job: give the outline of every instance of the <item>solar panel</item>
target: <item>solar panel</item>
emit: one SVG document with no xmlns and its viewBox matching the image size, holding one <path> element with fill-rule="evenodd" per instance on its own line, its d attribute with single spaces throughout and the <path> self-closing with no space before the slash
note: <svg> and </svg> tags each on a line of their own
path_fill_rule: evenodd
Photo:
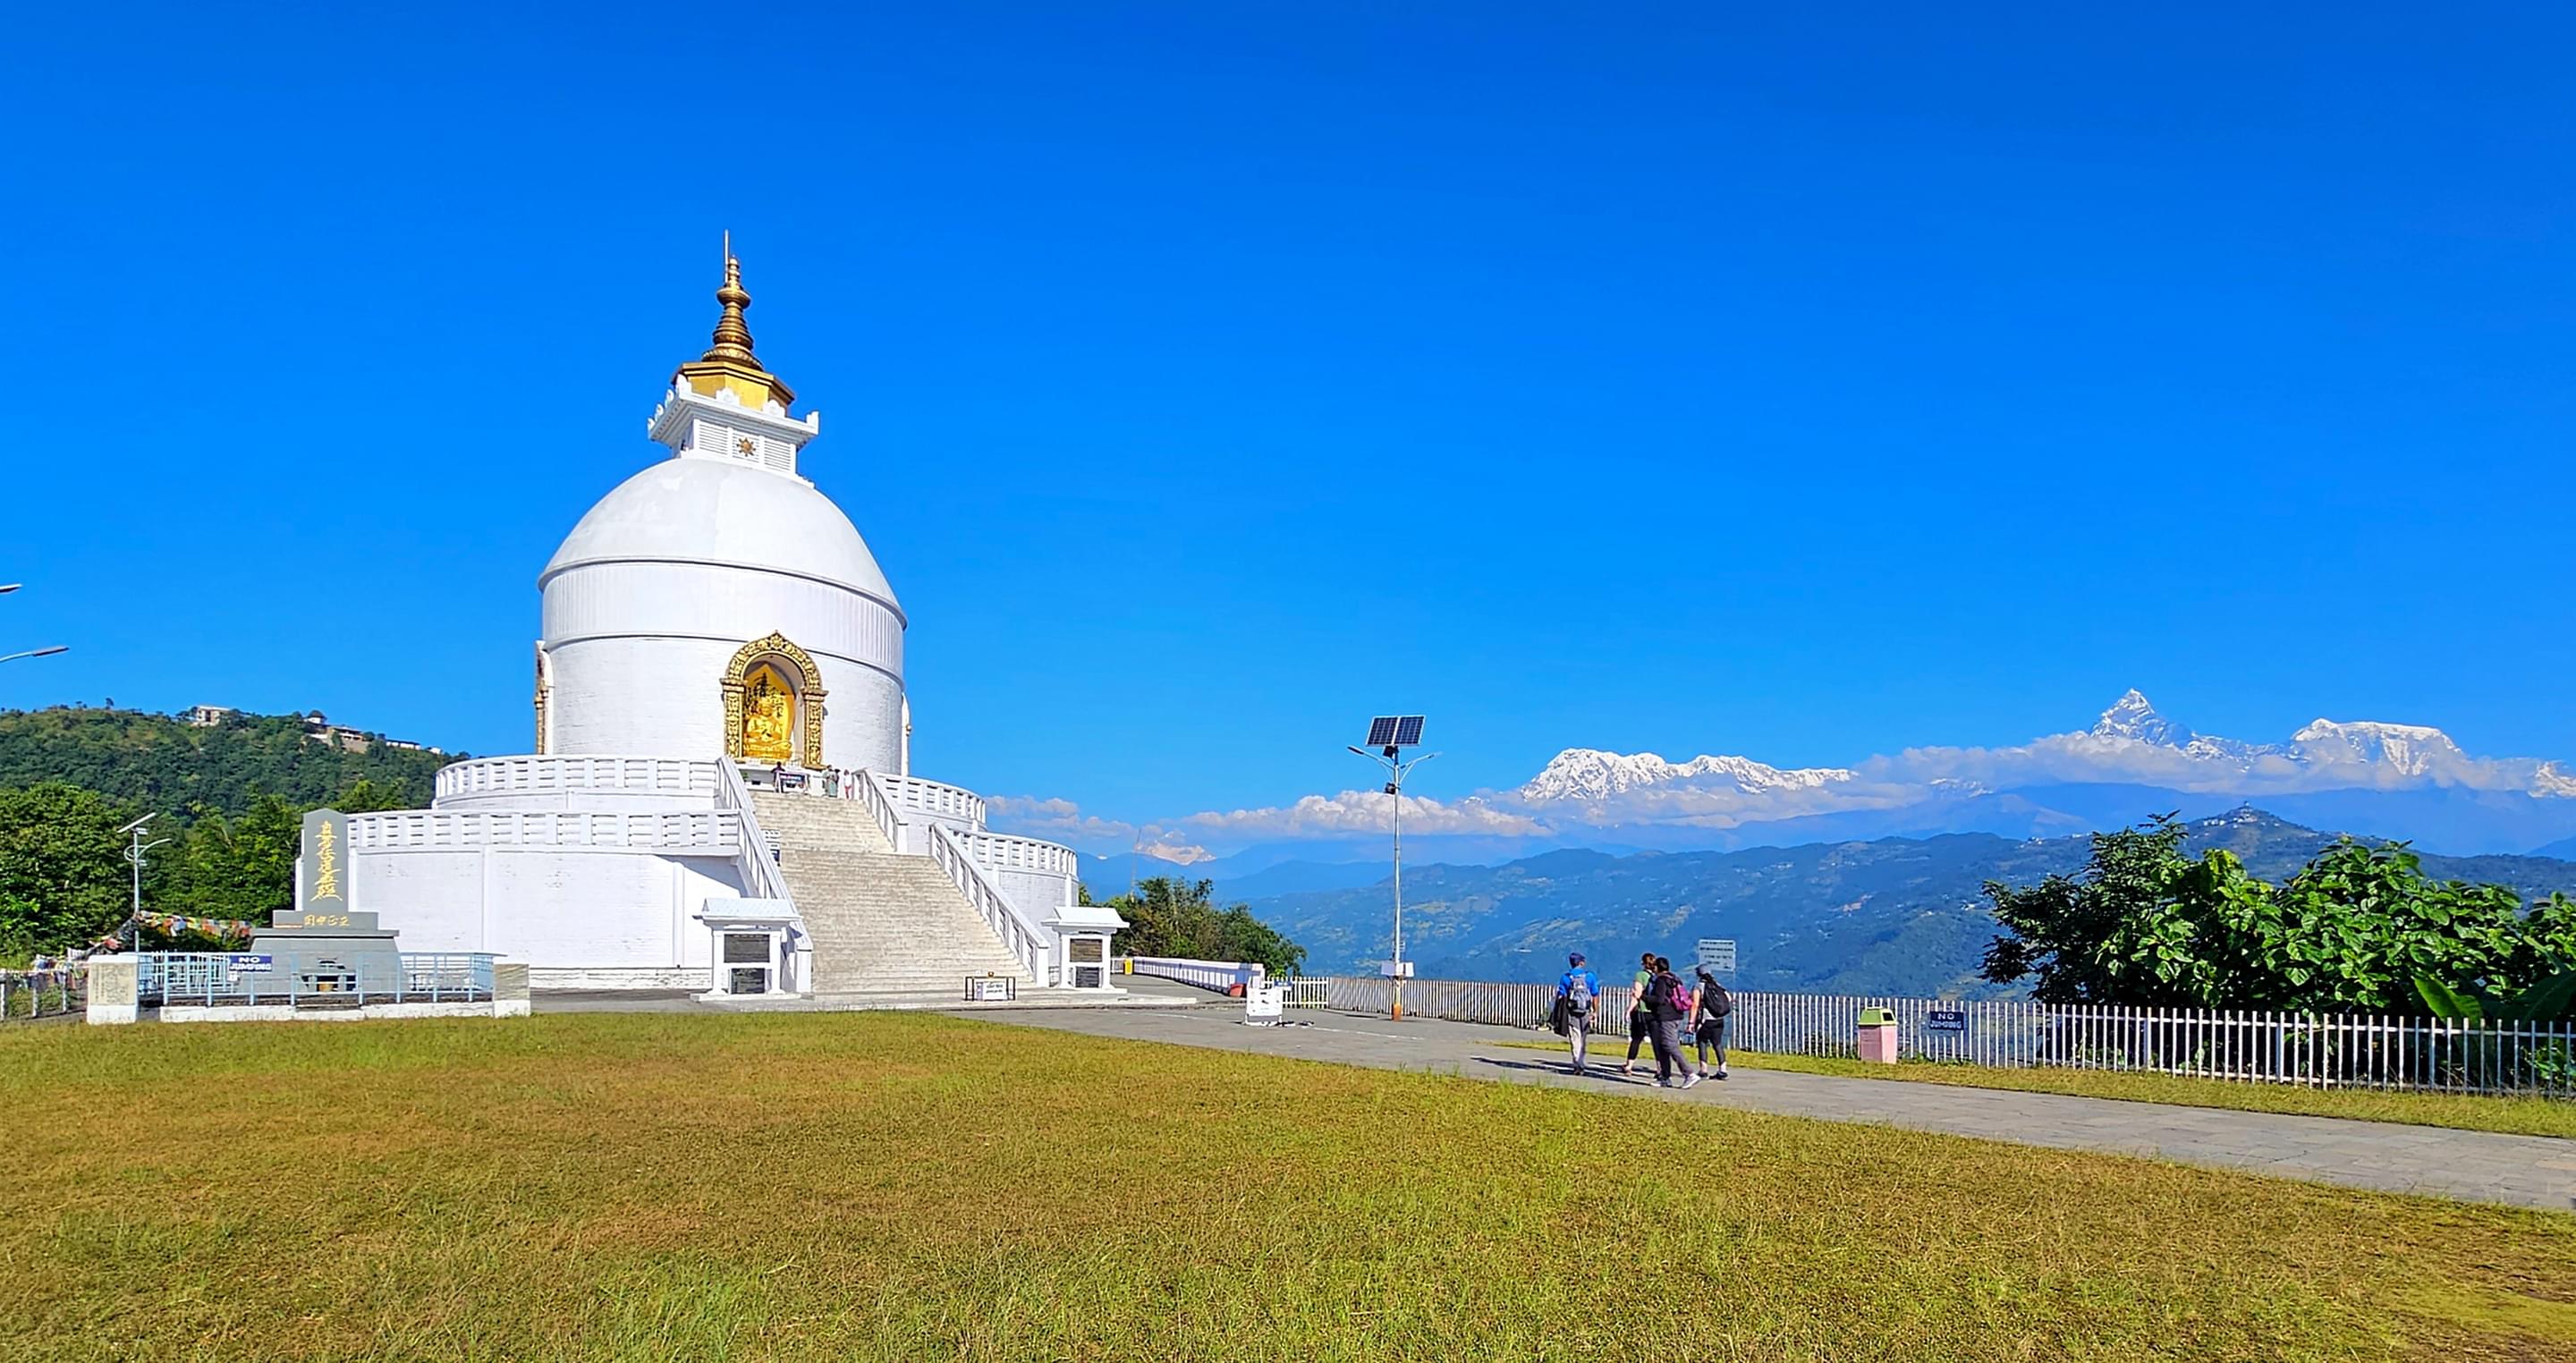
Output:
<svg viewBox="0 0 2576 1363">
<path fill-rule="evenodd" d="M 1392 741 L 1396 746 L 1415 746 L 1420 744 L 1425 716 L 1398 716 L 1396 726 L 1396 731 Z"/>
<path fill-rule="evenodd" d="M 1399 717 L 1383 716 L 1374 718 L 1371 722 L 1365 746 L 1372 747 L 1383 747 L 1395 742 L 1394 736 L 1399 723 Z"/>
</svg>

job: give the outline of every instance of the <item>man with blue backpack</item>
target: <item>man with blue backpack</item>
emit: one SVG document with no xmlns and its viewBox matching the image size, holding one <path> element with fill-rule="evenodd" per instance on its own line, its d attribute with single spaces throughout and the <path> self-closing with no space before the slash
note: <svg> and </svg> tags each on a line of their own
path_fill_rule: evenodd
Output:
<svg viewBox="0 0 2576 1363">
<path fill-rule="evenodd" d="M 1557 1027 L 1567 1036 L 1572 1050 L 1572 1072 L 1578 1075 L 1587 1074 L 1588 1033 L 1600 990 L 1598 976 L 1585 966 L 1585 957 L 1580 951 L 1568 956 L 1569 967 L 1560 980 L 1555 999 Z"/>
</svg>

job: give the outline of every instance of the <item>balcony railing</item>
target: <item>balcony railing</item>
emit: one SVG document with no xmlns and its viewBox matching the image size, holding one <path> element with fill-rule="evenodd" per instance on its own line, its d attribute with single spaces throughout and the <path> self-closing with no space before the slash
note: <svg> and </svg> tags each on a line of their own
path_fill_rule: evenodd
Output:
<svg viewBox="0 0 2576 1363">
<path fill-rule="evenodd" d="M 605 755 L 525 755 L 464 760 L 444 767 L 435 776 L 435 793 L 440 801 L 494 795 L 543 794 L 577 791 L 679 796 L 705 798 L 714 794 L 717 763 L 677 759 Z"/>
<path fill-rule="evenodd" d="M 418 851 L 504 847 L 541 847 L 568 850 L 646 851 L 676 855 L 731 856 L 741 847 L 740 819 L 736 811 L 712 809 L 676 811 L 427 810 L 365 813 L 349 815 L 349 847 L 356 852 Z"/>
</svg>

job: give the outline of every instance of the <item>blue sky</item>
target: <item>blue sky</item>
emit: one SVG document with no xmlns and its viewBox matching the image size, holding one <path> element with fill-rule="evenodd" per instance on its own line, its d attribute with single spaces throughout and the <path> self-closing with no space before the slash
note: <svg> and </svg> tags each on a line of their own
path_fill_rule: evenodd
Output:
<svg viewBox="0 0 2576 1363">
<path fill-rule="evenodd" d="M 721 229 L 736 234 L 762 354 L 825 418 L 805 468 L 865 530 L 905 602 L 923 774 L 1133 817 L 1276 803 L 1365 781 L 1342 747 L 1372 711 L 1432 714 L 1431 795 L 1514 784 L 1569 744 L 1835 764 L 1920 743 L 1996 744 L 2077 726 L 2132 684 L 2202 731 L 2275 739 L 2316 715 L 2439 723 L 2475 752 L 2576 757 L 2567 569 L 2575 126 L 2562 7 L 2203 7 L 2119 15 L 2016 9 L 1486 5 L 932 6 L 225 9 L 57 5 L 16 22 L 5 175 L 16 506 L 0 549 L 0 644 L 71 643 L 68 656 L 0 665 L 0 703 L 302 708 L 454 749 L 523 750 L 537 569 L 587 505 L 656 453 L 641 427 L 672 365 L 705 345 Z"/>
</svg>

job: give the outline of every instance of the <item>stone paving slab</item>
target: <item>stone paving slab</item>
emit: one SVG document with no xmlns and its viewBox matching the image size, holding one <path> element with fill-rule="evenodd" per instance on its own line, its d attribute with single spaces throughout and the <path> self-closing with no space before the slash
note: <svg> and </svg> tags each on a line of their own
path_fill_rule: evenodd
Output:
<svg viewBox="0 0 2576 1363">
<path fill-rule="evenodd" d="M 986 1020 L 1107 1037 L 1146 1040 L 1397 1070 L 1434 1071 L 1504 1082 L 1525 1082 L 1832 1120 L 1864 1122 L 2052 1148 L 2115 1153 L 2383 1191 L 2423 1194 L 2560 1211 L 2576 1210 L 2576 1142 L 2554 1138 L 1944 1085 L 1746 1069 L 1685 1091 L 1659 1089 L 1650 1075 L 1624 1079 L 1616 1073 L 1625 1046 L 1594 1043 L 1594 1074 L 1574 1077 L 1561 1059 L 1504 1045 L 1540 1035 L 1522 1030 L 1420 1019 L 1402 1021 L 1295 1009 L 1294 1026 L 1249 1027 L 1239 1005 L 1119 1011 L 978 1010 Z"/>
</svg>

